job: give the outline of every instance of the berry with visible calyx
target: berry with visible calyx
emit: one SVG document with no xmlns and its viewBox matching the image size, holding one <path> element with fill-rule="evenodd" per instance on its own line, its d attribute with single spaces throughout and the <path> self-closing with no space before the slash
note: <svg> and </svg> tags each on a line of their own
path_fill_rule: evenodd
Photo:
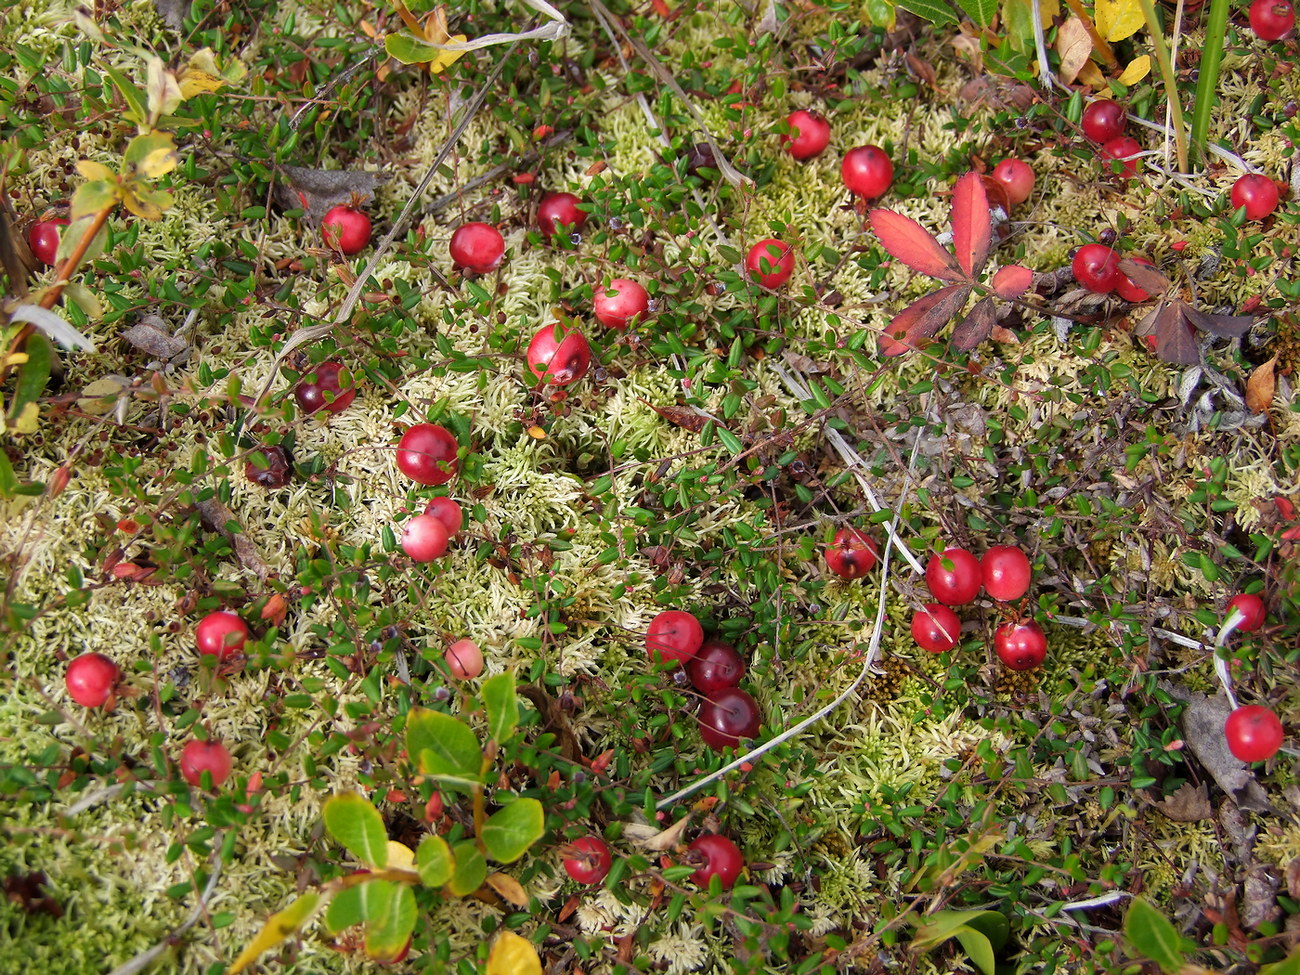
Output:
<svg viewBox="0 0 1300 975">
<path fill-rule="evenodd" d="M 69 663 L 65 676 L 65 685 L 73 701 L 84 707 L 93 708 L 102 706 L 113 694 L 115 688 L 121 677 L 121 670 L 113 660 L 103 654 L 91 652 L 82 654 Z"/>
<path fill-rule="evenodd" d="M 925 574 L 931 593 L 938 602 L 951 606 L 968 604 L 978 595 L 982 582 L 982 568 L 979 560 L 966 549 L 950 547 L 941 554 L 932 556 L 927 564 Z"/>
<path fill-rule="evenodd" d="M 1283 727 L 1277 715 L 1270 709 L 1261 705 L 1250 705 L 1235 708 L 1226 719 L 1224 731 L 1229 749 L 1235 757 L 1244 762 L 1264 761 L 1276 754 L 1280 748 L 1284 737 Z"/>
<path fill-rule="evenodd" d="M 1106 294 L 1115 290 L 1122 276 L 1118 264 L 1119 258 L 1117 253 L 1111 248 L 1098 243 L 1082 245 L 1075 253 L 1071 266 L 1075 280 L 1082 287 L 1097 294 Z"/>
<path fill-rule="evenodd" d="M 543 325 L 532 337 L 526 355 L 526 361 L 529 372 L 544 384 L 562 386 L 578 381 L 587 373 L 591 362 L 591 352 L 589 343 L 579 330 L 559 322 Z"/>
<path fill-rule="evenodd" d="M 746 670 L 745 662 L 734 646 L 720 639 L 712 638 L 703 642 L 696 653 L 686 664 L 686 672 L 693 686 L 702 693 L 708 695 L 727 688 L 738 686 Z"/>
<path fill-rule="evenodd" d="M 451 643 L 444 655 L 444 659 L 452 675 L 459 680 L 466 680 L 478 677 L 484 669 L 484 658 L 481 650 L 473 640 L 464 638 Z"/>
<path fill-rule="evenodd" d="M 986 551 L 981 559 L 983 588 L 994 600 L 1009 601 L 1021 598 L 1028 590 L 1032 575 L 1032 569 L 1028 558 L 1022 550 L 1014 546 L 994 546 Z"/>
<path fill-rule="evenodd" d="M 250 636 L 248 627 L 240 617 L 228 611 L 215 611 L 204 617 L 198 624 L 195 631 L 196 644 L 200 654 L 217 656 L 218 660 L 223 660 L 242 651 L 246 641 Z"/>
<path fill-rule="evenodd" d="M 69 225 L 69 219 L 61 217 L 37 221 L 30 226 L 28 233 L 28 242 L 33 255 L 46 266 L 53 266 L 56 262 L 60 239 L 60 227 Z"/>
<path fill-rule="evenodd" d="M 1266 607 L 1261 597 L 1255 594 L 1243 594 L 1234 595 L 1227 603 L 1225 615 L 1230 615 L 1235 608 L 1243 617 L 1243 621 L 1235 628 L 1241 632 L 1253 632 L 1259 629 L 1267 619 L 1267 612 Z"/>
<path fill-rule="evenodd" d="M 1010 206 L 1016 206 L 1026 201 L 1032 193 L 1035 183 L 1034 171 L 1025 163 L 1019 159 L 1009 158 L 1001 161 L 993 168 L 992 177 L 1004 187 Z"/>
<path fill-rule="evenodd" d="M 213 740 L 200 741 L 196 739 L 186 743 L 182 750 L 179 762 L 181 773 L 189 784 L 196 787 L 202 785 L 202 777 L 205 772 L 210 773 L 212 788 L 218 788 L 228 778 L 232 770 L 232 761 L 229 752 L 220 742 Z"/>
<path fill-rule="evenodd" d="M 483 222 L 467 222 L 454 231 L 449 242 L 449 251 L 454 264 L 459 268 L 478 274 L 487 274 L 498 267 L 504 255 L 505 245 L 503 235 L 493 226 Z"/>
<path fill-rule="evenodd" d="M 292 480 L 294 472 L 290 456 L 282 445 L 261 447 L 257 452 L 265 460 L 265 464 L 251 460 L 247 461 L 245 467 L 246 478 L 251 482 L 267 489 L 277 489 L 285 486 Z"/>
<path fill-rule="evenodd" d="M 457 453 L 459 444 L 449 430 L 439 425 L 421 422 L 408 428 L 399 440 L 397 451 L 397 466 L 407 476 L 418 483 L 433 486 L 445 483 L 455 475 L 458 466 Z"/>
<path fill-rule="evenodd" d="M 572 232 L 580 230 L 587 220 L 588 214 L 579 208 L 580 198 L 571 193 L 564 192 L 547 195 L 539 205 L 537 219 L 542 235 L 547 238 L 552 237 L 565 226 Z"/>
<path fill-rule="evenodd" d="M 463 529 L 464 515 L 460 505 L 450 497 L 435 497 L 428 502 L 423 513 L 437 517 L 446 528 L 449 536 L 454 536 Z"/>
<path fill-rule="evenodd" d="M 1111 100 L 1100 99 L 1092 102 L 1085 108 L 1082 117 L 1082 127 L 1086 136 L 1093 141 L 1102 144 L 1109 142 L 1122 136 L 1127 125 L 1126 112 L 1122 106 Z"/>
<path fill-rule="evenodd" d="M 355 255 L 367 246 L 371 237 L 372 226 L 369 217 L 359 210 L 345 205 L 339 205 L 329 209 L 321 223 L 322 236 L 327 247 L 340 251 L 345 255 Z"/>
<path fill-rule="evenodd" d="M 594 313 L 597 320 L 603 325 L 610 328 L 623 329 L 645 317 L 649 308 L 649 295 L 645 288 L 637 282 L 627 279 L 615 278 L 602 288 L 597 288 L 593 300 Z"/>
<path fill-rule="evenodd" d="M 790 246 L 775 238 L 767 238 L 753 245 L 748 253 L 745 264 L 750 278 L 766 288 L 775 288 L 785 283 L 790 277 L 794 268 L 794 253 Z"/>
<path fill-rule="evenodd" d="M 1131 137 L 1122 136 L 1104 143 L 1100 154 L 1104 164 L 1104 170 L 1108 173 L 1118 173 L 1127 178 L 1136 175 L 1139 160 L 1135 157 L 1142 151 L 1139 143 Z"/>
<path fill-rule="evenodd" d="M 430 562 L 444 555 L 448 549 L 449 533 L 445 524 L 435 514 L 421 514 L 409 520 L 402 528 L 400 543 L 403 550 L 415 562 Z"/>
<path fill-rule="evenodd" d="M 1249 10 L 1249 23 L 1255 34 L 1262 40 L 1271 42 L 1280 39 L 1294 27 L 1296 18 L 1294 6 L 1289 0 L 1253 0 Z"/>
<path fill-rule="evenodd" d="M 300 407 L 309 414 L 322 410 L 336 414 L 345 409 L 355 399 L 356 389 L 352 375 L 341 362 L 331 360 L 318 364 L 295 385 L 294 392 L 295 398 Z"/>
<path fill-rule="evenodd" d="M 1008 668 L 1019 671 L 1029 670 L 1042 664 L 1046 655 L 1046 637 L 1040 626 L 1031 620 L 1023 622 L 1003 624 L 996 629 L 994 635 L 994 647 L 998 657 Z"/>
<path fill-rule="evenodd" d="M 819 114 L 804 110 L 798 110 L 791 113 L 787 119 L 789 133 L 783 136 L 782 140 L 791 156 L 797 160 L 805 160 L 817 156 L 828 147 L 830 136 L 829 122 Z"/>
<path fill-rule="evenodd" d="M 874 199 L 886 193 L 892 184 L 893 172 L 892 162 L 880 146 L 866 145 L 853 148 L 846 153 L 842 161 L 841 174 L 844 185 L 855 195 L 868 199 Z"/>
<path fill-rule="evenodd" d="M 878 557 L 878 550 L 875 542 L 869 535 L 859 529 L 843 527 L 837 531 L 831 544 L 826 547 L 825 558 L 831 571 L 845 579 L 856 579 L 865 576 L 876 564 Z"/>
<path fill-rule="evenodd" d="M 1244 207 L 1247 220 L 1254 221 L 1262 220 L 1273 213 L 1277 208 L 1281 198 L 1276 184 L 1269 177 L 1255 173 L 1247 173 L 1238 178 L 1231 189 L 1230 197 L 1233 210 Z"/>
<path fill-rule="evenodd" d="M 703 629 L 698 619 L 692 613 L 676 610 L 667 610 L 660 613 L 650 622 L 645 639 L 647 652 L 652 662 L 685 663 L 695 656 L 703 642 Z"/>
<path fill-rule="evenodd" d="M 598 836 L 586 836 L 567 844 L 572 855 L 563 859 L 563 867 L 572 880 L 584 884 L 596 884 L 602 882 L 608 874 L 612 863 L 611 853 L 607 844 Z"/>
<path fill-rule="evenodd" d="M 742 739 L 754 738 L 758 735 L 761 724 L 761 716 L 757 703 L 747 692 L 735 687 L 727 687 L 708 695 L 701 704 L 697 715 L 701 736 L 707 745 L 717 750 L 729 747 L 738 747 Z"/>
<path fill-rule="evenodd" d="M 1121 270 L 1119 280 L 1115 290 L 1116 294 L 1124 300 L 1135 303 L 1148 301 L 1151 296 L 1147 291 L 1135 283 Z M 1135 263 L 1151 267 L 1155 266 L 1151 261 L 1141 257 L 1133 256 L 1127 258 Z"/>
<path fill-rule="evenodd" d="M 952 609 L 939 603 L 926 603 L 922 609 L 913 615 L 911 623 L 911 633 L 918 646 L 931 653 L 939 653 L 953 649 L 960 640 L 961 621 Z"/>
<path fill-rule="evenodd" d="M 691 876 L 691 880 L 698 885 L 707 888 L 714 875 L 718 877 L 724 889 L 729 889 L 734 885 L 745 865 L 743 857 L 738 847 L 727 837 L 717 834 L 703 834 L 689 845 L 693 861 L 702 863 Z"/>
</svg>

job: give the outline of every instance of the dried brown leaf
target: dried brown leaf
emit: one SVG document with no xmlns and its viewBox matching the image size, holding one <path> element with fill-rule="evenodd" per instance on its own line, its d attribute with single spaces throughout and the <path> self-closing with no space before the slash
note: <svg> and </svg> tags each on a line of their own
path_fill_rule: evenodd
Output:
<svg viewBox="0 0 1300 975">
<path fill-rule="evenodd" d="M 1267 413 L 1270 408 L 1276 392 L 1276 379 L 1275 368 L 1278 357 L 1275 355 L 1267 361 L 1254 369 L 1247 383 L 1245 397 L 1246 404 L 1251 411 L 1257 414 Z"/>
<path fill-rule="evenodd" d="M 1175 684 L 1162 685 L 1167 687 L 1172 695 L 1187 702 L 1180 719 L 1183 736 L 1191 753 L 1200 763 L 1224 792 L 1242 808 L 1258 812 L 1272 811 L 1266 793 L 1242 762 L 1233 756 L 1228 748 L 1223 728 L 1231 709 L 1223 695 L 1212 698 L 1190 692 Z"/>
<path fill-rule="evenodd" d="M 641 401 L 652 408 L 659 415 L 673 424 L 693 432 L 700 432 L 710 422 L 710 418 L 703 415 L 693 409 L 675 406 L 665 407 L 660 407 L 642 398 Z"/>
<path fill-rule="evenodd" d="M 514 878 L 504 873 L 495 872 L 488 875 L 486 882 L 496 893 L 509 903 L 521 908 L 526 908 L 529 904 L 530 898 L 520 883 Z"/>
<path fill-rule="evenodd" d="M 274 200 L 284 209 L 305 209 L 309 223 L 317 224 L 333 206 L 352 203 L 354 199 L 364 201 L 372 195 L 376 186 L 385 179 L 382 175 L 368 172 L 341 170 L 317 170 L 287 165 L 279 167 L 285 179 L 274 185 Z"/>
<path fill-rule="evenodd" d="M 961 351 L 971 351 L 990 335 L 996 320 L 996 309 L 992 297 L 985 297 L 976 303 L 964 319 L 957 325 L 952 334 L 951 345 Z"/>
<path fill-rule="evenodd" d="M 1205 785 L 1195 787 L 1190 783 L 1184 783 L 1181 787 L 1156 806 L 1160 812 L 1173 821 L 1182 822 L 1195 822 L 1214 818 L 1214 811 L 1208 797 Z"/>
<path fill-rule="evenodd" d="M 222 503 L 214 499 L 198 502 L 197 507 L 203 522 L 211 530 L 219 532 L 228 538 L 240 563 L 246 568 L 255 573 L 259 579 L 265 580 L 270 572 L 269 568 L 246 533 L 242 531 L 235 531 L 228 527 L 232 522 L 239 524 L 232 511 Z"/>
<path fill-rule="evenodd" d="M 130 344 L 151 356 L 164 360 L 170 360 L 184 352 L 189 346 L 187 342 L 172 335 L 163 319 L 155 315 L 146 315 L 139 322 L 122 332 L 122 338 Z"/>
<path fill-rule="evenodd" d="M 1056 48 L 1060 56 L 1059 76 L 1066 85 L 1072 83 L 1086 64 L 1092 52 L 1092 40 L 1082 21 L 1077 16 L 1070 16 L 1057 30 Z"/>
<path fill-rule="evenodd" d="M 624 838 L 641 848 L 655 852 L 664 852 L 678 845 L 691 818 L 690 813 L 664 830 L 659 830 L 647 824 L 631 822 L 625 823 L 623 834 Z"/>
<path fill-rule="evenodd" d="M 1236 338 L 1244 334 L 1254 322 L 1254 318 L 1250 316 L 1239 316 L 1219 315 L 1203 312 L 1183 303 L 1182 308 L 1184 315 L 1189 323 L 1199 329 L 1220 338 Z"/>
</svg>

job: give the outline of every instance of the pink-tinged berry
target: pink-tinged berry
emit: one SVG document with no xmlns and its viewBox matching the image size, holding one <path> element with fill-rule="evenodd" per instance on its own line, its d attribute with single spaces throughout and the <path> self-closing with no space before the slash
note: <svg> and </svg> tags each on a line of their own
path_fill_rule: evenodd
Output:
<svg viewBox="0 0 1300 975">
<path fill-rule="evenodd" d="M 992 172 L 993 179 L 1002 185 L 1006 193 L 1010 206 L 1017 206 L 1027 200 L 1032 193 L 1035 183 L 1034 171 L 1025 163 L 1018 159 L 1010 158 L 1003 160 L 996 165 Z"/>
<path fill-rule="evenodd" d="M 674 664 L 685 663 L 695 656 L 703 642 L 703 629 L 698 619 L 692 613 L 676 610 L 661 611 L 650 623 L 645 638 L 647 652 L 652 662 L 670 662 Z"/>
<path fill-rule="evenodd" d="M 1100 154 L 1104 165 L 1104 171 L 1108 173 L 1119 173 L 1126 178 L 1135 177 L 1139 163 L 1138 155 L 1142 150 L 1141 146 L 1133 137 L 1122 136 L 1104 143 Z"/>
<path fill-rule="evenodd" d="M 464 523 L 464 514 L 460 505 L 450 497 L 435 497 L 428 502 L 423 513 L 437 517 L 447 529 L 449 537 L 453 537 L 462 530 Z"/>
<path fill-rule="evenodd" d="M 951 606 L 962 605 L 970 602 L 978 595 L 982 582 L 982 568 L 979 560 L 966 549 L 950 547 L 940 555 L 933 555 L 927 564 L 925 574 L 931 593 L 938 602 Z"/>
<path fill-rule="evenodd" d="M 532 337 L 526 355 L 526 361 L 529 372 L 544 384 L 562 386 L 578 381 L 588 372 L 591 362 L 591 352 L 589 343 L 579 330 L 565 324 L 554 322 L 542 326 Z"/>
<path fill-rule="evenodd" d="M 197 625 L 195 635 L 198 653 L 216 656 L 221 662 L 235 654 L 241 652 L 250 634 L 247 626 L 241 618 L 235 614 L 227 611 L 218 611 L 207 614 Z"/>
<path fill-rule="evenodd" d="M 953 649 L 960 641 L 961 621 L 952 609 L 939 603 L 926 603 L 922 609 L 914 614 L 911 623 L 911 633 L 918 646 L 931 653 L 940 653 Z"/>
<path fill-rule="evenodd" d="M 408 520 L 402 528 L 400 543 L 403 550 L 413 561 L 423 563 L 434 561 L 446 554 L 448 547 L 449 535 L 446 525 L 434 514 L 422 514 Z"/>
<path fill-rule="evenodd" d="M 186 781 L 193 786 L 201 786 L 204 772 L 210 773 L 212 788 L 219 788 L 229 776 L 232 770 L 232 761 L 229 752 L 221 743 L 214 740 L 191 740 L 183 747 L 179 762 L 181 772 Z"/>
<path fill-rule="evenodd" d="M 985 552 L 981 560 L 983 589 L 996 601 L 1009 601 L 1019 599 L 1027 592 L 1031 581 L 1032 571 L 1029 559 L 1021 549 L 1013 546 L 994 546 Z"/>
<path fill-rule="evenodd" d="M 1255 34 L 1262 40 L 1270 42 L 1278 40 L 1287 34 L 1295 25 L 1296 17 L 1294 6 L 1289 0 L 1253 0 L 1249 9 L 1249 23 Z"/>
<path fill-rule="evenodd" d="M 1114 249 L 1098 243 L 1082 245 L 1076 252 L 1072 260 L 1072 272 L 1076 281 L 1082 287 L 1097 294 L 1106 294 L 1115 290 L 1122 277 L 1118 264 L 1119 256 Z"/>
<path fill-rule="evenodd" d="M 56 263 L 61 234 L 59 228 L 69 224 L 69 219 L 61 217 L 37 221 L 30 226 L 28 233 L 28 244 L 34 256 L 45 265 L 52 266 Z"/>
<path fill-rule="evenodd" d="M 790 130 L 789 134 L 783 136 L 783 142 L 791 156 L 797 160 L 805 160 L 817 156 L 827 148 L 830 138 L 830 126 L 828 121 L 819 114 L 804 110 L 798 110 L 791 113 L 786 120 Z"/>
<path fill-rule="evenodd" d="M 452 643 L 445 652 L 444 659 L 453 677 L 459 680 L 467 680 L 477 678 L 484 669 L 484 657 L 481 650 L 473 640 L 463 638 Z"/>
</svg>

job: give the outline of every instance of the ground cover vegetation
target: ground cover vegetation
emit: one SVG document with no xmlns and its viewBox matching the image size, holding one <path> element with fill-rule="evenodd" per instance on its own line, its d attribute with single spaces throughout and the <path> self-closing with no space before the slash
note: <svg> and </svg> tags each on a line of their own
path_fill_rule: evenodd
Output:
<svg viewBox="0 0 1300 975">
<path fill-rule="evenodd" d="M 0 395 L 0 804 L 0 970 L 52 972 L 709 972 L 1300 972 L 1300 786 L 1289 736 L 1296 728 L 1300 299 L 1294 10 L 1289 2 L 814 2 L 358 3 L 166 0 L 65 5 L 33 0 L 0 8 Z"/>
</svg>

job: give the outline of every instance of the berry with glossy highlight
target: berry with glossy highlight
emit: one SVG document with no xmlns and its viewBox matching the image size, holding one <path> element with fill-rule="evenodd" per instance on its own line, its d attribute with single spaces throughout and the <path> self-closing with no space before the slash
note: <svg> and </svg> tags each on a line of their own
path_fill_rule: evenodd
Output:
<svg viewBox="0 0 1300 975">
<path fill-rule="evenodd" d="M 1278 716 L 1270 709 L 1261 705 L 1249 705 L 1236 708 L 1231 712 L 1225 722 L 1224 733 L 1229 749 L 1236 758 L 1247 763 L 1267 760 L 1277 753 L 1281 746 L 1284 736 L 1284 731 Z"/>
<path fill-rule="evenodd" d="M 727 687 L 708 695 L 701 704 L 697 715 L 701 736 L 707 745 L 717 750 L 729 747 L 737 748 L 742 740 L 757 737 L 761 724 L 761 716 L 757 703 L 747 692 L 735 687 Z"/>
<path fill-rule="evenodd" d="M 322 237 L 327 247 L 340 251 L 345 255 L 355 255 L 368 245 L 371 237 L 372 227 L 369 217 L 361 211 L 344 205 L 339 205 L 330 209 L 325 215 L 321 223 Z"/>
<path fill-rule="evenodd" d="M 448 551 L 449 532 L 442 520 L 433 514 L 420 514 L 406 522 L 402 528 L 400 543 L 403 550 L 412 560 L 422 563 L 429 562 L 441 557 Z"/>
<path fill-rule="evenodd" d="M 1248 15 L 1251 28 L 1261 40 L 1272 42 L 1281 38 L 1295 26 L 1296 18 L 1294 6 L 1289 0 L 1253 0 Z"/>
<path fill-rule="evenodd" d="M 649 309 L 649 294 L 642 285 L 629 279 L 615 278 L 606 285 L 596 289 L 593 299 L 594 315 L 601 324 L 609 328 L 624 329 L 645 317 Z"/>
<path fill-rule="evenodd" d="M 865 576 L 876 564 L 878 557 L 878 550 L 875 542 L 867 533 L 855 528 L 843 527 L 836 531 L 833 541 L 825 548 L 825 557 L 830 570 L 844 579 L 856 579 Z"/>
<path fill-rule="evenodd" d="M 297 403 L 305 413 L 311 414 L 321 410 L 336 414 L 347 408 L 355 398 L 356 390 L 353 376 L 341 362 L 330 360 L 318 364 L 295 385 L 294 393 Z"/>
<path fill-rule="evenodd" d="M 1245 619 L 1235 628 L 1240 632 L 1255 632 L 1263 625 L 1267 618 L 1267 609 L 1261 597 L 1255 594 L 1242 594 L 1234 595 L 1228 602 L 1225 611 L 1225 619 L 1234 609 L 1239 611 Z"/>
<path fill-rule="evenodd" d="M 190 785 L 198 787 L 202 784 L 202 776 L 204 772 L 210 773 L 213 788 L 219 788 L 229 776 L 232 770 L 232 761 L 229 752 L 220 742 L 213 740 L 201 741 L 196 739 L 186 743 L 182 750 L 179 762 L 180 769 L 184 778 Z"/>
<path fill-rule="evenodd" d="M 994 599 L 1000 601 L 1009 601 L 1021 598 L 1028 590 L 1032 575 L 1032 569 L 1028 558 L 1022 550 L 1014 546 L 994 546 L 986 551 L 981 560 L 983 589 Z"/>
<path fill-rule="evenodd" d="M 842 161 L 841 174 L 844 185 L 854 194 L 870 200 L 884 195 L 892 185 L 893 171 L 892 161 L 880 146 L 866 145 L 853 148 L 846 153 Z"/>
<path fill-rule="evenodd" d="M 1107 99 L 1099 99 L 1092 102 L 1084 109 L 1082 117 L 1082 127 L 1085 135 L 1093 141 L 1102 144 L 1109 142 L 1122 136 L 1125 130 L 1127 122 L 1125 109 L 1115 101 Z"/>
<path fill-rule="evenodd" d="M 775 238 L 767 238 L 753 245 L 748 253 L 745 264 L 750 278 L 766 288 L 776 288 L 783 284 L 790 278 L 794 268 L 794 257 L 793 250 L 790 246 Z"/>
<path fill-rule="evenodd" d="M 420 423 L 412 426 L 405 431 L 399 441 L 396 454 L 397 466 L 405 475 L 420 484 L 434 486 L 446 483 L 455 475 L 458 467 L 457 453 L 459 445 L 452 433 L 442 426 L 428 423 Z"/>
<path fill-rule="evenodd" d="M 1234 210 L 1244 207 L 1247 220 L 1254 221 L 1262 220 L 1273 213 L 1277 208 L 1280 200 L 1280 194 L 1274 181 L 1264 175 L 1256 173 L 1247 173 L 1239 177 L 1235 182 L 1230 193 L 1231 204 Z"/>
<path fill-rule="evenodd" d="M 1016 206 L 1026 201 L 1032 193 L 1035 183 L 1034 171 L 1023 161 L 1013 158 L 1003 160 L 996 165 L 991 174 L 994 180 L 1002 185 L 1006 193 L 1010 206 Z"/>
<path fill-rule="evenodd" d="M 686 664 L 686 672 L 695 689 L 706 695 L 713 694 L 726 688 L 738 686 L 746 670 L 745 662 L 733 645 L 717 638 L 711 638 L 704 641 L 695 654 Z"/>
<path fill-rule="evenodd" d="M 645 640 L 647 652 L 652 662 L 670 662 L 674 664 L 685 663 L 695 656 L 703 642 L 703 629 L 698 619 L 692 613 L 676 610 L 668 610 L 658 613 L 648 626 Z"/>
<path fill-rule="evenodd" d="M 979 560 L 967 550 L 951 546 L 941 554 L 932 556 L 927 564 L 925 574 L 931 593 L 938 602 L 951 606 L 969 603 L 978 595 L 982 582 L 982 568 Z"/>
<path fill-rule="evenodd" d="M 463 529 L 464 521 L 464 516 L 461 506 L 455 501 L 448 497 L 435 497 L 428 502 L 423 513 L 437 517 L 446 528 L 449 536 L 454 536 Z"/>
<path fill-rule="evenodd" d="M 608 874 L 612 863 L 611 853 L 607 844 L 599 836 L 585 836 L 568 844 L 573 855 L 563 860 L 563 866 L 567 874 L 576 882 L 584 884 L 597 884 L 603 881 Z"/>
<path fill-rule="evenodd" d="M 1132 137 L 1122 136 L 1106 142 L 1102 147 L 1100 155 L 1104 165 L 1104 172 L 1112 174 L 1117 172 L 1125 178 L 1135 177 L 1140 160 L 1136 157 L 1142 150 L 1141 145 Z M 1114 166 L 1115 162 L 1119 162 L 1119 170 Z"/>
<path fill-rule="evenodd" d="M 996 629 L 994 635 L 994 647 L 998 657 L 1008 668 L 1019 671 L 1031 669 L 1042 664 L 1046 655 L 1046 637 L 1040 626 L 1032 620 L 1018 623 L 1006 623 Z"/>
<path fill-rule="evenodd" d="M 911 632 L 916 644 L 928 652 L 939 653 L 953 649 L 960 641 L 961 621 L 952 609 L 939 603 L 928 603 L 913 615 L 911 622 Z"/>
<path fill-rule="evenodd" d="M 52 266 L 56 263 L 60 239 L 60 228 L 69 225 L 69 219 L 61 217 L 37 221 L 30 226 L 28 233 L 28 244 L 34 256 L 46 266 Z"/>
<path fill-rule="evenodd" d="M 796 110 L 788 115 L 787 122 L 790 132 L 781 138 L 791 156 L 797 160 L 805 160 L 817 156 L 827 148 L 830 138 L 830 123 L 820 114 L 804 110 Z"/>
<path fill-rule="evenodd" d="M 526 361 L 529 372 L 544 384 L 562 386 L 578 381 L 587 373 L 591 363 L 591 352 L 589 343 L 580 331 L 566 324 L 554 322 L 542 326 L 532 337 L 526 355 Z"/>
<path fill-rule="evenodd" d="M 247 626 L 239 616 L 228 611 L 215 611 L 204 617 L 197 625 L 195 631 L 196 646 L 200 654 L 213 655 L 222 660 L 241 652 L 250 634 Z"/>
<path fill-rule="evenodd" d="M 484 668 L 484 658 L 481 650 L 473 640 L 463 638 L 452 643 L 445 652 L 444 659 L 453 677 L 459 680 L 473 679 L 479 676 Z"/>
<path fill-rule="evenodd" d="M 1082 287 L 1097 294 L 1106 294 L 1115 290 L 1122 276 L 1118 266 L 1119 256 L 1114 249 L 1098 243 L 1090 243 L 1082 246 L 1075 252 L 1071 266 L 1075 280 Z"/>
<path fill-rule="evenodd" d="M 505 247 L 504 238 L 496 227 L 483 222 L 467 222 L 454 231 L 449 242 L 449 251 L 454 264 L 459 268 L 478 274 L 487 274 L 498 267 L 504 255 Z"/>
<path fill-rule="evenodd" d="M 83 707 L 94 708 L 102 706 L 111 696 L 121 677 L 121 670 L 113 660 L 103 654 L 91 652 L 82 654 L 69 663 L 65 676 L 65 684 L 72 700 Z"/>
<path fill-rule="evenodd" d="M 702 859 L 703 863 L 691 876 L 691 880 L 699 886 L 707 888 L 712 877 L 717 876 L 724 889 L 730 889 L 734 885 L 745 865 L 743 857 L 738 847 L 727 837 L 717 834 L 703 834 L 690 844 L 689 849 L 693 855 L 692 859 L 697 862 Z"/>
<path fill-rule="evenodd" d="M 548 195 L 539 203 L 537 218 L 539 228 L 544 237 L 551 238 L 566 225 L 572 233 L 579 231 L 588 219 L 588 214 L 579 208 L 580 198 L 570 193 L 563 192 Z"/>
</svg>

